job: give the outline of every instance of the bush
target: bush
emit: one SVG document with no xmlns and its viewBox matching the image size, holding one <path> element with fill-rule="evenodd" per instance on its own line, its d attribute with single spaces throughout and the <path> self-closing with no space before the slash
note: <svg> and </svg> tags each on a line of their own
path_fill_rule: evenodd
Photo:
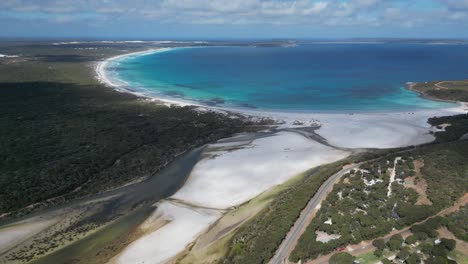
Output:
<svg viewBox="0 0 468 264">
<path fill-rule="evenodd" d="M 405 241 L 406 244 L 410 245 L 414 244 L 418 241 L 418 237 L 416 235 L 412 235 L 408 237 L 407 237 Z"/>
<path fill-rule="evenodd" d="M 419 241 L 423 241 L 427 239 L 428 239 L 428 235 L 426 233 L 422 232 L 414 232 L 414 234 Z"/>
<path fill-rule="evenodd" d="M 430 264 L 449 264 L 449 260 L 445 257 L 438 256 L 436 257 L 427 259 L 425 263 Z"/>
<path fill-rule="evenodd" d="M 399 243 L 403 243 L 403 236 L 402 238 L 401 234 L 395 234 L 397 235 L 393 235 L 390 239 L 391 240 L 395 240 L 401 242 Z"/>
<path fill-rule="evenodd" d="M 436 256 L 434 257 L 439 256 L 446 257 L 448 252 L 444 245 L 440 244 L 434 246 L 431 251 L 431 255 Z"/>
<path fill-rule="evenodd" d="M 405 260 L 409 257 L 410 253 L 408 250 L 409 249 L 405 249 L 401 250 L 397 255 L 397 259 L 398 257 L 399 259 L 404 261 Z"/>
<path fill-rule="evenodd" d="M 373 254 L 377 257 L 379 258 L 383 256 L 383 251 L 379 249 L 375 250 Z"/>
<path fill-rule="evenodd" d="M 455 249 L 456 245 L 456 241 L 452 239 L 450 239 L 442 238 L 441 241 L 440 245 L 444 246 L 448 251 L 451 251 Z"/>
<path fill-rule="evenodd" d="M 405 261 L 406 264 L 417 264 L 421 263 L 421 260 L 419 255 L 417 254 L 411 254 Z"/>
<path fill-rule="evenodd" d="M 381 260 L 382 264 L 393 264 L 393 262 L 388 259 L 385 258 Z"/>
<path fill-rule="evenodd" d="M 384 250 L 386 245 L 384 240 L 382 239 L 377 239 L 373 241 L 372 244 L 375 247 L 380 250 Z"/>
<path fill-rule="evenodd" d="M 388 248 L 392 251 L 400 250 L 402 246 L 402 243 L 400 241 L 396 240 L 389 240 L 387 243 Z"/>
<path fill-rule="evenodd" d="M 344 252 L 334 254 L 329 260 L 329 263 L 332 264 L 352 264 L 354 260 L 354 257 L 348 253 Z"/>
</svg>

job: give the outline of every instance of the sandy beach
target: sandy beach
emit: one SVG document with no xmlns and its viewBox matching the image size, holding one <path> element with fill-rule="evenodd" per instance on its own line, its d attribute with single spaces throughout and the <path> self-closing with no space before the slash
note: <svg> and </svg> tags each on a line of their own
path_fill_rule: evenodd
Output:
<svg viewBox="0 0 468 264">
<path fill-rule="evenodd" d="M 157 49 L 122 55 L 107 59 L 96 66 L 96 70 L 99 80 L 108 86 L 122 92 L 129 92 L 153 101 L 184 106 L 189 105 L 196 106 L 198 111 L 214 111 L 229 114 L 234 112 L 252 120 L 271 119 L 276 121 L 277 132 L 258 138 L 244 138 L 243 135 L 208 145 L 204 153 L 204 158 L 196 164 L 184 186 L 170 198 L 159 203 L 152 216 L 141 228 L 146 229 L 153 223 L 158 223 L 156 230 L 149 232 L 132 243 L 113 259 L 112 263 L 164 263 L 172 259 L 194 241 L 229 210 L 254 198 L 272 187 L 280 185 L 295 176 L 311 168 L 342 159 L 350 155 L 353 149 L 370 148 L 393 148 L 428 143 L 436 138 L 430 133 L 437 130 L 427 123 L 428 118 L 435 116 L 453 115 L 466 112 L 466 105 L 460 104 L 450 108 L 395 112 L 357 113 L 302 113 L 211 107 L 184 100 L 153 97 L 126 89 L 125 85 L 112 80 L 106 73 L 106 67 L 113 61 L 129 56 L 139 56 L 156 52 L 163 52 L 169 49 Z M 297 131 L 284 130 L 302 127 L 320 127 L 315 132 L 327 141 L 325 145 L 306 137 Z"/>
<path fill-rule="evenodd" d="M 316 132 L 325 138 L 332 145 L 343 148 L 390 148 L 421 144 L 433 141 L 434 137 L 429 133 L 434 130 L 427 122 L 428 118 L 435 116 L 453 115 L 467 112 L 468 108 L 465 104 L 459 103 L 450 108 L 419 110 L 415 111 L 385 112 L 336 113 L 290 112 L 269 111 L 256 109 L 224 108 L 215 106 L 211 107 L 187 100 L 158 97 L 130 90 L 123 84 L 111 79 L 106 72 L 106 67 L 113 61 L 130 56 L 138 56 L 167 51 L 172 48 L 161 48 L 126 54 L 113 57 L 98 63 L 96 67 L 97 78 L 104 84 L 121 92 L 128 92 L 147 99 L 153 101 L 184 106 L 192 105 L 197 107 L 199 111 L 214 111 L 228 114 L 233 113 L 239 114 L 251 119 L 256 120 L 268 118 L 277 121 L 279 128 L 289 128 L 306 127 L 319 124 L 321 128 Z"/>
</svg>

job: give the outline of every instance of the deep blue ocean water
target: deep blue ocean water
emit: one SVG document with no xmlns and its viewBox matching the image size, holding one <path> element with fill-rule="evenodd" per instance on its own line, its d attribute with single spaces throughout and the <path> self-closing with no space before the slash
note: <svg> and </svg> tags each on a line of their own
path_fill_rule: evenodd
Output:
<svg viewBox="0 0 468 264">
<path fill-rule="evenodd" d="M 404 111 L 431 108 L 451 107 L 453 104 L 423 99 L 418 94 L 405 89 L 405 83 L 438 80 L 468 79 L 468 45 L 387 44 L 304 44 L 287 48 L 277 47 L 223 47 L 185 48 L 136 57 L 129 57 L 116 61 L 112 66 L 113 71 L 110 75 L 128 83 L 131 89 L 150 95 L 181 98 L 198 101 L 206 104 L 230 107 L 254 107 L 264 109 L 291 111 L 319 111 L 332 112 L 355 111 Z"/>
</svg>

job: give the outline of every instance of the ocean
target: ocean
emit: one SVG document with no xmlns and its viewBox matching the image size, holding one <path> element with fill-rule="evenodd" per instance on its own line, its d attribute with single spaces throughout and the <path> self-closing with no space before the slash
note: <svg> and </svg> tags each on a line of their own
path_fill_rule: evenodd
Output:
<svg viewBox="0 0 468 264">
<path fill-rule="evenodd" d="M 130 89 L 151 96 L 189 100 L 202 104 L 233 108 L 253 108 L 265 110 L 301 112 L 365 112 L 408 111 L 433 108 L 447 108 L 455 104 L 421 98 L 419 94 L 405 89 L 406 82 L 468 79 L 468 45 L 441 45 L 394 43 L 327 43 L 325 44 L 300 44 L 294 47 L 213 47 L 179 48 L 163 52 L 124 58 L 113 61 L 107 68 L 110 77 L 125 83 Z"/>
</svg>

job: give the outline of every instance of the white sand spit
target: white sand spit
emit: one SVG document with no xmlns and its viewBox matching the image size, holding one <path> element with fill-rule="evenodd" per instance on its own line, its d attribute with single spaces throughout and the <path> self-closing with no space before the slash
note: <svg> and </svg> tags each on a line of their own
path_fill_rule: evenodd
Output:
<svg viewBox="0 0 468 264">
<path fill-rule="evenodd" d="M 132 263 L 137 264 L 143 263 L 148 264 L 154 264 L 167 262 L 172 257 L 181 251 L 189 244 L 197 238 L 200 233 L 204 231 L 221 216 L 221 213 L 215 210 L 203 209 L 196 209 L 167 201 L 163 201 L 158 206 L 153 215 L 147 221 L 154 221 L 156 217 L 170 222 L 152 233 L 146 235 L 130 244 L 118 257 L 116 262 L 124 264 Z"/>
<path fill-rule="evenodd" d="M 20 56 L 18 55 L 10 55 L 0 54 L 0 58 L 16 58 Z"/>
<path fill-rule="evenodd" d="M 348 156 L 349 152 L 335 149 L 308 139 L 296 133 L 290 132 L 280 132 L 268 137 L 257 139 L 239 149 L 232 151 L 219 151 L 211 152 L 212 156 L 201 160 L 195 167 L 185 185 L 172 197 L 192 204 L 196 204 L 211 208 L 224 209 L 243 203 L 253 198 L 271 187 L 282 183 L 294 176 L 309 169 L 325 163 L 333 162 Z"/>
<path fill-rule="evenodd" d="M 284 121 L 280 127 L 298 127 L 294 125 L 295 120 L 300 120 L 304 122 L 304 126 L 316 124 L 322 125 L 316 132 L 327 140 L 333 146 L 345 148 L 391 148 L 422 144 L 433 141 L 436 138 L 429 132 L 438 130 L 427 123 L 428 118 L 436 116 L 446 116 L 466 113 L 468 109 L 466 105 L 461 103 L 450 108 L 420 110 L 412 112 L 393 112 L 357 113 L 353 114 L 341 113 L 304 113 L 282 112 L 274 112 L 250 110 L 242 110 L 243 114 L 257 117 L 258 119 L 270 117 L 274 119 Z"/>
<path fill-rule="evenodd" d="M 32 237 L 45 229 L 50 226 L 51 226 L 59 221 L 59 217 L 55 216 L 49 217 L 33 217 L 26 220 L 15 223 L 10 225 L 0 227 L 0 253 L 1 253 L 11 248 L 25 240 Z"/>
</svg>

